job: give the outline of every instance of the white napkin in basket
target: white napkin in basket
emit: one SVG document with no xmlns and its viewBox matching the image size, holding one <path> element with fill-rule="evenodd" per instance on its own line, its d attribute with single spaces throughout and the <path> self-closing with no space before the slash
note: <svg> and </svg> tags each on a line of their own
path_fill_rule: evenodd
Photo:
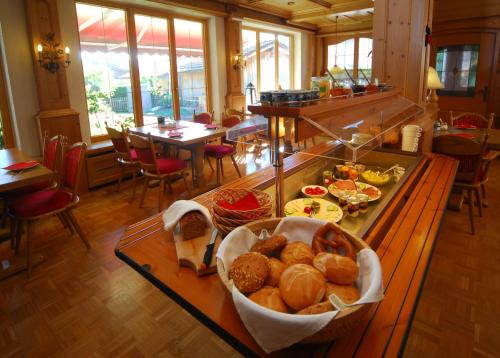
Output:
<svg viewBox="0 0 500 358">
<path fill-rule="evenodd" d="M 212 220 L 211 215 L 208 209 L 204 206 L 195 201 L 189 200 L 177 200 L 167 209 L 164 212 L 162 216 L 163 221 L 165 230 L 173 229 L 180 219 L 187 213 L 191 211 L 197 210 L 201 212 L 206 218 L 209 224 L 209 227 L 212 227 Z"/>
<path fill-rule="evenodd" d="M 233 286 L 232 295 L 235 306 L 243 322 L 250 333 L 263 350 L 268 353 L 290 346 L 319 331 L 337 315 L 340 311 L 333 311 L 315 315 L 298 315 L 286 314 L 267 309 L 251 301 Z M 359 303 L 377 302 L 383 298 L 382 276 L 379 259 L 373 250 L 363 249 L 358 253 L 357 260 L 360 270 L 360 274 L 357 283 L 361 296 Z M 239 227 L 231 232 L 222 242 L 216 255 L 223 262 L 226 276 L 230 267 L 235 258 L 248 251 L 258 238 L 250 230 L 244 227 Z M 313 233 L 326 222 L 318 220 L 300 217 L 290 217 L 282 219 L 274 233 L 286 236 L 289 241 L 303 241 L 311 245 Z"/>
</svg>

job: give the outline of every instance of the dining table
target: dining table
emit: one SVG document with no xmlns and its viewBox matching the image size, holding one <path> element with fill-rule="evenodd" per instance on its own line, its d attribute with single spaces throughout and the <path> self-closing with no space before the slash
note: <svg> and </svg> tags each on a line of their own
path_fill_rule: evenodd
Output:
<svg viewBox="0 0 500 358">
<path fill-rule="evenodd" d="M 219 125 L 212 125 L 208 126 L 204 124 L 184 120 L 180 120 L 170 125 L 152 124 L 134 128 L 130 128 L 128 132 L 143 136 L 151 135 L 154 141 L 156 141 L 176 146 L 180 148 L 189 150 L 191 153 L 191 164 L 193 175 L 193 184 L 195 188 L 205 191 L 209 189 L 206 184 L 206 180 L 204 174 L 204 147 L 206 142 L 226 135 L 226 128 Z"/>
<path fill-rule="evenodd" d="M 26 154 L 22 150 L 15 148 L 0 150 L 0 197 L 6 192 L 18 189 L 40 182 L 47 181 L 53 178 L 54 172 L 41 164 L 37 164 L 30 168 L 15 171 L 4 169 L 7 167 L 17 163 L 34 162 L 34 158 Z M 0 251 L 0 279 L 6 278 L 27 268 L 26 256 L 15 256 L 11 250 L 5 250 L 3 247 Z M 9 229 L 5 228 L 0 228 L 0 242 L 10 239 L 11 233 Z M 36 265 L 43 261 L 43 256 L 39 254 L 35 254 L 33 258 L 33 264 Z"/>
<path fill-rule="evenodd" d="M 488 135 L 487 142 L 487 148 L 494 150 L 500 150 L 500 129 L 496 129 L 492 128 L 489 129 L 472 127 L 468 128 L 458 128 L 450 126 L 445 130 L 434 130 L 433 136 L 436 137 L 444 135 L 454 135 L 459 136 L 477 141 L 481 141 L 485 135 Z"/>
</svg>

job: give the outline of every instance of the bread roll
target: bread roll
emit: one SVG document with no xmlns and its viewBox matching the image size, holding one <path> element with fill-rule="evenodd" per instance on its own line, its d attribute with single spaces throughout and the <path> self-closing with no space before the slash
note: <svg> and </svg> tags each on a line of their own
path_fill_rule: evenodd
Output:
<svg viewBox="0 0 500 358">
<path fill-rule="evenodd" d="M 280 293 L 278 288 L 270 287 L 265 286 L 256 292 L 252 293 L 248 298 L 260 305 L 269 309 L 284 313 L 288 313 L 288 309 L 281 297 Z"/>
<path fill-rule="evenodd" d="M 327 260 L 331 258 L 333 255 L 332 253 L 322 252 L 321 252 L 314 257 L 313 262 L 313 266 L 317 269 L 324 275 L 326 276 L 326 264 Z"/>
<path fill-rule="evenodd" d="M 254 252 L 258 252 L 263 254 L 269 257 L 274 256 L 278 256 L 283 248 L 287 243 L 286 237 L 282 235 L 275 235 L 265 240 L 259 240 L 251 247 L 250 251 Z"/>
<path fill-rule="evenodd" d="M 315 314 L 319 314 L 334 310 L 333 309 L 333 305 L 329 302 L 322 302 L 310 306 L 303 309 L 297 312 L 296 314 L 302 314 L 306 315 Z"/>
<path fill-rule="evenodd" d="M 356 280 L 359 274 L 359 270 L 357 264 L 351 259 L 347 257 L 342 256 L 335 254 L 326 261 L 326 276 L 328 280 L 334 283 L 342 285 L 352 285 Z"/>
<path fill-rule="evenodd" d="M 331 294 L 337 295 L 341 300 L 347 304 L 351 304 L 359 300 L 360 296 L 359 290 L 353 285 L 338 285 L 333 283 L 327 282 L 326 286 L 326 290 L 325 294 L 324 301 L 328 301 Z"/>
<path fill-rule="evenodd" d="M 304 264 L 295 264 L 285 269 L 281 276 L 279 284 L 279 289 L 282 297 L 286 304 L 295 310 L 298 311 L 304 308 L 320 302 L 323 298 L 326 287 L 325 278 L 318 270 L 311 266 Z"/>
<path fill-rule="evenodd" d="M 259 253 L 254 252 L 250 252 L 241 255 L 234 260 L 229 272 L 229 278 L 231 278 L 238 289 L 245 294 L 254 292 L 262 287 L 270 271 L 270 266 L 269 259 L 265 256 Z"/>
<path fill-rule="evenodd" d="M 314 255 L 311 247 L 305 243 L 300 241 L 295 241 L 297 242 L 292 242 L 286 245 L 281 252 L 280 258 L 282 262 L 289 266 L 300 263 L 310 265 L 312 265 Z"/>
<path fill-rule="evenodd" d="M 278 287 L 279 283 L 279 280 L 281 276 L 283 271 L 286 269 L 286 265 L 279 260 L 275 258 L 271 258 L 270 261 L 270 272 L 265 283 L 266 286 Z"/>
</svg>

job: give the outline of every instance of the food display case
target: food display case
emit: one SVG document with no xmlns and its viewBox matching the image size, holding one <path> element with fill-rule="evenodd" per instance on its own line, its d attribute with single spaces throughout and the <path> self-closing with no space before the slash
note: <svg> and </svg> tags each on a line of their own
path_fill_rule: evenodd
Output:
<svg viewBox="0 0 500 358">
<path fill-rule="evenodd" d="M 296 215 L 313 217 L 318 213 L 300 212 L 300 202 L 290 210 L 285 210 L 286 204 L 295 199 L 304 198 L 303 187 L 309 185 L 324 186 L 323 175 L 326 171 L 335 173 L 335 169 L 346 164 L 352 167 L 361 168 L 379 175 L 394 166 L 398 167 L 398 172 L 388 171 L 390 179 L 382 185 L 375 184 L 375 189 L 370 189 L 360 172 L 352 177 L 343 178 L 356 182 L 354 189 L 359 193 L 378 191 L 375 199 L 370 198 L 367 210 L 354 216 L 345 209 L 339 224 L 352 235 L 361 238 L 366 234 L 380 215 L 391 202 L 391 198 L 395 195 L 421 161 L 423 156 L 417 153 L 402 152 L 399 148 L 399 135 L 401 127 L 424 113 L 424 109 L 411 101 L 401 96 L 396 90 L 344 100 L 330 99 L 320 100 L 314 103 L 308 102 L 303 106 L 270 105 L 272 104 L 249 106 L 249 110 L 258 116 L 254 127 L 256 131 L 268 131 L 267 135 L 272 139 L 275 174 L 274 180 L 260 185 L 259 189 L 269 193 L 275 200 L 275 216 Z M 314 136 L 320 144 L 311 151 L 303 151 L 293 154 L 307 158 L 289 170 L 284 170 L 283 159 L 290 153 L 279 139 L 271 130 L 273 121 L 277 127 L 280 120 L 284 123 L 286 132 L 290 135 L 285 141 L 299 142 Z M 333 204 L 328 210 L 336 211 L 340 201 L 331 194 L 336 192 L 334 187 L 329 189 L 323 199 Z M 237 140 L 241 128 L 236 127 L 228 132 L 228 137 Z M 323 200 L 303 199 L 305 208 L 311 203 L 327 205 Z M 249 127 L 247 122 L 244 133 L 248 139 Z M 341 179 L 337 173 L 334 179 Z M 263 118 L 269 123 L 266 127 Z M 353 191 L 346 190 L 353 195 Z"/>
</svg>

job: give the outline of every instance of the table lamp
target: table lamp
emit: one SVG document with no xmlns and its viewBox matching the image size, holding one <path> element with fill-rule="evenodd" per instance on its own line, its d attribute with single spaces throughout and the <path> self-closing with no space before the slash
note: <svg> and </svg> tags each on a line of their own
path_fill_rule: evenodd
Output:
<svg viewBox="0 0 500 358">
<path fill-rule="evenodd" d="M 431 103 L 437 103 L 439 99 L 439 98 L 436 91 L 438 89 L 444 88 L 444 86 L 441 82 L 438 75 L 436 70 L 432 67 L 428 67 L 427 82 L 427 87 L 430 91 L 427 97 L 427 101 Z"/>
</svg>

